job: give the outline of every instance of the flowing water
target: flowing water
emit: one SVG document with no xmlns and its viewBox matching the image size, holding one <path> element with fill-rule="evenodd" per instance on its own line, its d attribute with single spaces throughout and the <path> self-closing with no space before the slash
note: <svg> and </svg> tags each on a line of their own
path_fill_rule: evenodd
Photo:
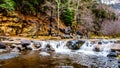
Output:
<svg viewBox="0 0 120 68">
<path fill-rule="evenodd" d="M 101 47 L 104 46 L 104 48 L 100 48 L 99 52 L 94 50 L 96 45 L 98 45 L 98 42 L 92 43 L 89 41 L 85 41 L 85 42 L 79 49 L 75 50 L 69 49 L 66 45 L 68 41 L 64 40 L 60 41 L 55 41 L 49 40 L 51 41 L 47 40 L 49 41 L 34 41 L 35 43 L 39 43 L 42 49 L 44 49 L 45 53 L 38 50 L 33 47 L 32 49 L 34 50 L 30 51 L 32 50 L 27 50 L 19 53 L 17 52 L 13 53 L 15 52 L 5 53 L 0 55 L 0 68 L 118 68 L 118 58 L 114 57 L 110 58 L 111 57 L 107 57 L 107 56 L 111 50 L 109 47 L 110 45 L 115 44 L 109 41 L 101 41 L 102 43 L 101 42 Z M 47 54 L 46 49 L 46 45 L 48 45 L 48 44 L 56 51 L 54 52 L 48 52 Z M 72 44 L 75 44 L 76 40 L 72 40 Z"/>
<path fill-rule="evenodd" d="M 120 10 L 120 4 L 112 4 L 114 5 L 109 5 L 112 6 L 114 9 L 119 10 Z"/>
<path fill-rule="evenodd" d="M 120 3 L 120 1 L 118 0 L 98 0 L 102 3 L 107 4 L 109 5 L 110 4 L 115 4 Z"/>
</svg>

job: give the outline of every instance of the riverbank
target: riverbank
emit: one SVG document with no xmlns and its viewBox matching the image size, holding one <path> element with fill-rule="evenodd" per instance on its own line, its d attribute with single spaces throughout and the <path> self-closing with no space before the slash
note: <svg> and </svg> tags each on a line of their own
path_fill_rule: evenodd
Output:
<svg viewBox="0 0 120 68">
<path fill-rule="evenodd" d="M 32 37 L 28 36 L 30 37 L 25 36 L 27 37 L 17 36 L 0 36 L 0 39 L 2 39 L 6 38 L 7 40 L 7 38 L 12 39 L 20 39 L 33 40 L 70 40 L 75 39 L 80 40 L 78 39 L 83 40 L 93 40 L 106 39 L 111 39 L 120 40 L 119 38 L 114 38 L 107 36 L 93 36 L 90 38 L 83 38 L 85 37 L 81 38 L 77 37 L 67 38 L 62 38 L 59 36 L 54 37 L 52 36 L 44 36 Z"/>
</svg>

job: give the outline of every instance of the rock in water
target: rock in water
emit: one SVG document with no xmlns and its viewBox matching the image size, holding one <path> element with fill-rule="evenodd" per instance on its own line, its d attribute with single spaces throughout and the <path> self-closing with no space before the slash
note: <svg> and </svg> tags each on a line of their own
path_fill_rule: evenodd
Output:
<svg viewBox="0 0 120 68">
<path fill-rule="evenodd" d="M 80 49 L 80 48 L 83 44 L 84 42 L 85 44 L 85 41 L 77 40 L 70 40 L 72 41 L 68 41 L 66 45 L 66 47 L 67 45 L 69 49 L 76 50 Z"/>
<path fill-rule="evenodd" d="M 106 56 L 109 57 L 117 57 L 118 55 L 118 53 L 116 52 L 111 52 Z"/>
<path fill-rule="evenodd" d="M 50 56 L 50 54 L 46 52 L 40 52 L 39 54 L 43 56 Z"/>
<path fill-rule="evenodd" d="M 25 47 L 26 47 L 31 44 L 31 41 L 29 40 L 22 40 L 21 43 L 22 46 Z"/>
<path fill-rule="evenodd" d="M 36 48 L 34 44 L 32 43 L 26 47 L 28 48 L 26 49 L 31 50 L 36 50 Z"/>
<path fill-rule="evenodd" d="M 14 48 L 18 46 L 15 44 L 13 44 L 9 47 Z"/>
<path fill-rule="evenodd" d="M 55 51 L 53 47 L 49 44 L 47 44 L 45 49 L 47 52 L 54 51 Z"/>
<path fill-rule="evenodd" d="M 5 49 L 6 48 L 6 44 L 2 42 L 0 42 L 0 49 Z"/>
<path fill-rule="evenodd" d="M 63 39 L 67 39 L 74 38 L 70 35 L 65 35 L 60 37 Z"/>
<path fill-rule="evenodd" d="M 13 47 L 12 52 L 18 52 L 20 51 L 16 48 L 14 48 Z"/>
</svg>

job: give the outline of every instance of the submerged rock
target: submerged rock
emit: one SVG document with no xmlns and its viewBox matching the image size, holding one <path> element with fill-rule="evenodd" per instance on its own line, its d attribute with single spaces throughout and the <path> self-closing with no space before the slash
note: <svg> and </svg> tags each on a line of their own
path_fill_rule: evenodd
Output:
<svg viewBox="0 0 120 68">
<path fill-rule="evenodd" d="M 80 48 L 83 44 L 84 42 L 85 44 L 85 41 L 79 40 L 71 40 L 73 41 L 68 41 L 66 45 L 66 47 L 67 45 L 69 49 L 75 50 L 80 49 Z"/>
</svg>

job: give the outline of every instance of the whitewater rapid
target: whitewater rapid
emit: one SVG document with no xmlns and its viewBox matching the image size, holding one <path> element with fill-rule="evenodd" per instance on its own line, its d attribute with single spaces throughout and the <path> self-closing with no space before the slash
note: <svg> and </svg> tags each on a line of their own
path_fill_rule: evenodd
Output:
<svg viewBox="0 0 120 68">
<path fill-rule="evenodd" d="M 54 49 L 56 53 L 66 54 L 77 53 L 82 53 L 86 54 L 95 55 L 107 56 L 107 53 L 108 55 L 111 50 L 109 47 L 111 47 L 109 46 L 115 43 L 108 41 L 100 41 L 103 43 L 99 46 L 103 47 L 99 49 L 101 51 L 98 52 L 94 51 L 95 47 L 99 44 L 97 43 L 99 42 L 93 43 L 89 41 L 85 41 L 85 43 L 81 45 L 81 47 L 79 49 L 75 50 L 70 49 L 65 45 L 69 42 L 65 40 L 61 40 L 63 41 L 39 41 L 40 45 L 41 43 L 41 48 L 43 48 L 44 49 L 48 43 L 53 49 Z M 70 40 L 74 42 L 75 41 L 77 40 Z"/>
</svg>

